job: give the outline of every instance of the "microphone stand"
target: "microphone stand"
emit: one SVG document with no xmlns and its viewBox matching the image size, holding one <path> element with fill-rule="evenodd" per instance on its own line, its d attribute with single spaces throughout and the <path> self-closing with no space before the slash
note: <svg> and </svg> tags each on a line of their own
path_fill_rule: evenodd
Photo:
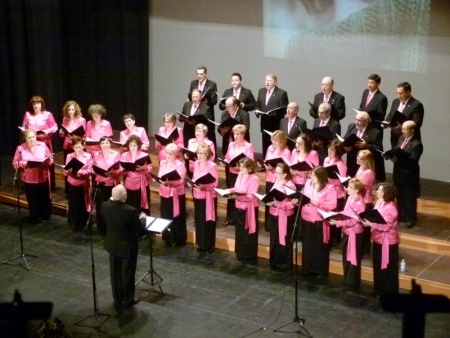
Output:
<svg viewBox="0 0 450 338">
<path fill-rule="evenodd" d="M 301 207 L 302 207 L 303 194 L 300 195 L 299 201 L 299 205 L 297 209 L 296 216 L 294 222 L 294 226 L 293 231 L 291 237 L 291 242 L 293 246 L 295 242 L 294 250 L 295 256 L 294 277 L 295 275 L 294 291 L 295 289 L 295 313 L 294 318 L 290 321 L 284 324 L 273 330 L 273 332 L 288 332 L 286 331 L 282 331 L 281 329 L 292 323 L 298 323 L 301 329 L 305 331 L 308 337 L 313 337 L 309 333 L 304 325 L 305 319 L 299 317 L 298 310 L 298 284 L 299 280 L 298 271 L 298 236 L 295 235 L 298 228 L 302 221 L 299 217 Z M 300 331 L 296 331 L 292 333 L 300 333 Z"/>
<path fill-rule="evenodd" d="M 93 302 L 94 310 L 93 314 L 89 315 L 82 319 L 77 321 L 72 325 L 77 326 L 86 327 L 96 329 L 98 333 L 99 331 L 107 336 L 109 336 L 103 325 L 103 323 L 109 319 L 112 315 L 100 313 L 98 304 L 96 283 L 95 270 L 94 254 L 93 247 L 93 233 L 91 228 L 90 235 L 91 266 L 92 279 L 93 293 Z M 97 185 L 96 189 L 95 189 L 93 198 L 91 203 L 92 203 L 91 211 L 87 221 L 86 226 L 88 230 L 91 217 L 93 212 L 94 204 L 100 185 Z M 81 323 L 91 318 L 95 318 L 97 322 L 97 325 L 84 325 Z M 104 319 L 101 318 L 104 317 Z"/>
<path fill-rule="evenodd" d="M 18 165 L 15 171 L 14 181 L 13 186 L 14 184 L 16 188 L 17 208 L 17 220 L 19 229 L 20 245 L 20 254 L 2 263 L 7 265 L 11 262 L 19 258 L 22 258 L 25 264 L 28 271 L 31 271 L 27 261 L 26 257 L 30 257 L 37 260 L 37 256 L 24 253 L 23 234 L 22 222 L 20 202 L 20 194 L 18 174 L 19 170 L 19 166 Z M 18 163 L 22 157 L 22 146 L 19 146 L 19 156 Z"/>
</svg>

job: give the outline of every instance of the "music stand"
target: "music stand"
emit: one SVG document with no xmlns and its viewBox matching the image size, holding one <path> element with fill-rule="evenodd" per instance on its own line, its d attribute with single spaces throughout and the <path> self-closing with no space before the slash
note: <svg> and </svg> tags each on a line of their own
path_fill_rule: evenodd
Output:
<svg viewBox="0 0 450 338">
<path fill-rule="evenodd" d="M 90 232 L 90 239 L 91 261 L 91 268 L 93 291 L 93 304 L 94 310 L 93 314 L 89 315 L 73 324 L 75 326 L 86 327 L 95 329 L 105 335 L 109 336 L 103 325 L 103 323 L 109 319 L 112 315 L 102 313 L 100 312 L 98 304 L 96 283 L 95 270 L 95 266 L 93 246 L 93 232 L 89 225 L 92 214 L 93 213 L 94 205 L 93 205 L 96 198 L 99 187 L 98 185 L 95 190 L 93 198 L 91 203 L 92 203 L 91 211 L 88 218 L 86 223 L 87 231 Z M 94 317 L 97 321 L 97 325 L 80 324 L 83 322 Z M 101 318 L 104 317 L 104 319 Z"/>
<path fill-rule="evenodd" d="M 150 244 L 149 249 L 149 264 L 150 262 L 149 270 L 134 284 L 136 285 L 142 281 L 148 284 L 153 287 L 153 286 L 158 285 L 161 294 L 163 294 L 163 289 L 162 291 L 161 285 L 163 278 L 154 270 L 153 265 L 153 258 L 152 233 L 158 233 L 160 234 L 166 230 L 170 225 L 174 221 L 167 219 L 148 216 L 146 219 L 146 230 L 149 231 L 149 240 Z M 150 282 L 146 281 L 144 277 L 150 275 Z"/>
<path fill-rule="evenodd" d="M 25 264 L 28 271 L 30 271 L 30 267 L 29 266 L 26 258 L 27 256 L 37 260 L 37 256 L 24 253 L 23 236 L 23 232 L 21 212 L 20 201 L 20 194 L 18 174 L 19 168 L 17 168 L 15 172 L 14 181 L 13 181 L 16 188 L 17 216 L 17 220 L 19 228 L 20 246 L 21 253 L 16 256 L 8 260 L 3 262 L 3 264 L 7 265 L 11 262 L 19 258 L 22 258 Z M 19 149 L 20 157 L 21 155 L 21 145 Z"/>
<path fill-rule="evenodd" d="M 274 332 L 296 333 L 300 334 L 300 331 L 291 332 L 289 331 L 282 331 L 281 329 L 292 323 L 298 323 L 300 327 L 305 331 L 308 337 L 313 338 L 309 333 L 304 325 L 305 319 L 299 317 L 298 312 L 298 283 L 299 279 L 298 272 L 298 236 L 295 235 L 297 230 L 299 227 L 299 216 L 302 205 L 303 194 L 301 194 L 299 201 L 299 205 L 297 209 L 296 216 L 294 222 L 293 232 L 291 238 L 291 242 L 294 246 L 295 262 L 294 271 L 295 281 L 294 285 L 295 295 L 295 311 L 294 318 L 290 321 L 284 324 L 273 330 Z"/>
</svg>

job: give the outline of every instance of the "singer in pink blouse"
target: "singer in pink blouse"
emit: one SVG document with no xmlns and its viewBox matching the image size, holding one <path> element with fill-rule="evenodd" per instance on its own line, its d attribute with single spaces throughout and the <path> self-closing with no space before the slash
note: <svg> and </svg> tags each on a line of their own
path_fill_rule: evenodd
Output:
<svg viewBox="0 0 450 338">
<path fill-rule="evenodd" d="M 347 171 L 347 167 L 346 163 L 342 159 L 342 157 L 345 153 L 342 143 L 339 140 L 335 139 L 328 145 L 328 156 L 324 160 L 323 166 L 326 167 L 336 165 L 338 169 L 338 172 L 341 176 L 346 177 Z M 337 194 L 337 206 L 335 211 L 342 211 L 344 207 L 346 194 L 345 193 L 345 189 L 343 185 L 339 179 L 329 178 L 328 181 L 335 187 Z M 331 227 L 331 234 L 332 244 L 338 244 L 341 240 L 341 228 Z"/>
<path fill-rule="evenodd" d="M 170 136 L 172 132 L 176 129 L 178 129 L 178 138 L 172 142 L 177 146 L 178 150 L 177 155 L 177 159 L 182 160 L 182 154 L 181 150 L 183 149 L 184 145 L 184 141 L 183 132 L 182 128 L 178 128 L 176 125 L 176 113 L 166 113 L 163 118 L 164 126 L 159 128 L 157 134 L 166 138 Z M 165 150 L 166 146 L 164 146 L 157 141 L 155 146 L 158 151 L 158 159 L 160 162 L 165 159 L 166 159 L 166 155 Z"/>
<path fill-rule="evenodd" d="M 21 171 L 21 178 L 24 183 L 26 197 L 30 215 L 28 219 L 29 223 L 38 223 L 46 221 L 50 218 L 52 206 L 51 199 L 49 177 L 49 168 L 53 163 L 53 157 L 47 145 L 43 142 L 37 141 L 37 135 L 35 130 L 28 129 L 23 132 L 24 143 L 18 146 L 15 152 L 13 163 L 14 168 Z M 36 161 L 43 163 L 37 166 L 28 165 L 28 161 Z"/>
<path fill-rule="evenodd" d="M 306 162 L 313 168 L 319 164 L 319 158 L 317 152 L 313 150 L 313 146 L 311 138 L 307 134 L 303 133 L 296 139 L 296 148 L 292 150 L 289 164 L 293 165 L 300 162 Z M 311 171 L 299 171 L 291 169 L 292 180 L 296 186 L 297 191 L 301 191 L 303 188 L 307 179 L 311 176 Z"/>
<path fill-rule="evenodd" d="M 178 246 L 186 244 L 187 237 L 186 218 L 186 204 L 184 178 L 186 174 L 186 169 L 183 162 L 178 159 L 178 148 L 176 144 L 172 143 L 165 146 L 165 159 L 161 161 L 159 166 L 158 177 L 160 177 L 173 171 L 177 172 L 181 178 L 177 180 L 166 180 L 161 183 L 159 188 L 161 213 L 162 218 L 173 220 L 173 221 L 169 228 L 163 232 L 162 237 L 168 246 Z"/>
<path fill-rule="evenodd" d="M 288 197 L 281 201 L 274 200 L 265 204 L 269 207 L 269 213 L 266 219 L 270 230 L 270 254 L 269 263 L 271 268 L 275 270 L 285 270 L 290 269 L 292 265 L 293 247 L 291 239 L 292 238 L 293 226 L 295 215 L 295 206 L 291 198 Z M 276 189 L 282 192 L 286 192 L 285 186 L 295 190 L 295 185 L 292 181 L 292 177 L 290 173 L 290 169 L 288 165 L 284 163 L 279 163 L 275 168 L 274 173 L 276 177 L 272 189 Z"/>
<path fill-rule="evenodd" d="M 212 149 L 207 144 L 201 144 L 196 147 L 196 152 L 198 160 L 194 162 L 193 169 L 193 175 L 192 180 L 194 181 L 209 173 L 217 180 L 213 183 L 191 186 L 193 194 L 195 211 L 195 238 L 198 252 L 200 256 L 214 252 L 215 248 L 217 209 L 217 194 L 214 189 L 218 186 L 218 172 L 217 165 L 212 161 L 213 155 Z"/>
<path fill-rule="evenodd" d="M 236 180 L 235 186 L 228 191 L 231 193 L 239 193 L 245 195 L 239 195 L 235 197 L 235 208 L 232 213 L 235 226 L 235 250 L 237 258 L 241 262 L 254 264 L 257 260 L 258 242 L 258 206 L 259 202 L 254 193 L 258 192 L 259 184 L 259 178 L 255 173 L 256 165 L 252 159 L 244 158 L 239 161 L 240 171 Z"/>
<path fill-rule="evenodd" d="M 212 161 L 215 157 L 215 150 L 213 142 L 207 138 L 208 128 L 206 125 L 200 123 L 195 126 L 195 138 L 188 139 L 188 144 L 187 149 L 196 152 L 198 146 L 202 144 L 208 145 L 210 147 L 212 154 Z M 189 176 L 191 177 L 194 169 L 194 161 L 189 160 L 187 165 L 188 171 Z M 185 155 L 185 162 L 186 164 L 189 156 Z"/>
<path fill-rule="evenodd" d="M 364 226 L 370 226 L 372 230 L 373 251 L 372 255 L 373 259 L 374 289 L 373 294 L 378 297 L 384 294 L 389 294 L 398 293 L 399 285 L 398 268 L 399 270 L 399 244 L 398 221 L 398 210 L 395 202 L 396 192 L 395 186 L 391 183 L 384 182 L 379 185 L 377 192 L 377 201 L 374 207 L 383 217 L 387 224 L 381 224 L 373 223 L 363 219 Z"/>
<path fill-rule="evenodd" d="M 289 163 L 291 155 L 289 149 L 287 145 L 287 137 L 286 133 L 280 130 L 273 131 L 271 138 L 271 142 L 272 144 L 268 147 L 265 158 L 265 161 L 276 158 L 281 158 L 286 162 L 284 163 Z M 272 188 L 276 178 L 275 171 L 275 167 L 268 165 L 264 164 L 265 169 L 266 173 L 266 193 L 268 193 Z M 266 204 L 265 215 L 266 219 L 269 211 L 269 209 Z M 269 225 L 266 221 L 265 227 L 266 231 L 270 231 Z"/>
<path fill-rule="evenodd" d="M 100 140 L 101 151 L 93 153 L 93 165 L 102 169 L 107 170 L 106 177 L 99 174 L 95 174 L 95 183 L 96 191 L 95 193 L 96 217 L 97 230 L 103 233 L 106 231 L 106 225 L 101 214 L 101 209 L 102 203 L 110 199 L 112 194 L 112 190 L 119 182 L 120 171 L 121 172 L 119 163 L 121 158 L 120 154 L 118 151 L 111 149 L 111 139 L 107 137 L 102 137 Z M 115 165 L 117 166 L 111 169 Z"/>
<path fill-rule="evenodd" d="M 82 116 L 81 108 L 76 101 L 67 101 L 63 108 L 63 118 L 62 125 L 70 132 L 71 132 L 82 126 L 86 134 L 86 120 Z M 66 135 L 61 127 L 59 131 L 59 135 L 63 140 L 63 149 L 64 163 L 66 163 L 66 158 L 69 153 L 73 152 L 72 143 L 71 138 L 76 135 Z M 67 179 L 65 179 L 65 193 L 68 194 L 68 186 Z M 85 138 L 85 134 L 80 137 Z"/>
<path fill-rule="evenodd" d="M 149 191 L 150 173 L 153 169 L 150 161 L 144 165 L 137 165 L 136 171 L 126 171 L 122 168 L 124 179 L 124 184 L 127 190 L 127 204 L 128 204 L 134 207 L 139 211 L 141 211 L 149 215 L 150 213 L 150 189 Z M 141 151 L 142 142 L 139 137 L 135 135 L 131 135 L 126 144 L 127 151 L 121 155 L 121 162 L 133 162 L 144 157 L 148 156 L 148 153 Z"/>
<path fill-rule="evenodd" d="M 225 155 L 225 160 L 229 162 L 233 160 L 236 157 L 242 154 L 251 159 L 254 160 L 254 148 L 252 144 L 245 139 L 245 135 L 247 131 L 246 125 L 238 124 L 232 128 L 232 132 L 234 137 L 234 141 L 229 143 L 227 152 Z M 233 188 L 235 184 L 240 168 L 238 162 L 235 167 L 227 166 L 225 170 L 226 176 L 226 186 L 229 188 Z M 233 225 L 232 212 L 234 208 L 235 201 L 232 199 L 227 200 L 227 210 L 226 221 L 223 225 Z"/>
<path fill-rule="evenodd" d="M 359 150 L 357 157 L 357 163 L 359 167 L 356 173 L 355 177 L 360 179 L 364 183 L 366 187 L 364 195 L 364 199 L 366 210 L 370 210 L 373 208 L 372 199 L 372 189 L 375 182 L 375 178 L 374 163 L 373 154 L 368 150 Z M 369 254 L 371 250 L 371 232 L 369 227 L 364 227 L 363 244 L 363 254 Z"/>
<path fill-rule="evenodd" d="M 92 118 L 86 125 L 86 141 L 99 141 L 101 137 L 112 137 L 113 133 L 112 128 L 110 122 L 104 119 L 106 115 L 106 110 L 104 106 L 100 104 L 91 104 L 88 109 L 88 113 Z M 95 151 L 100 151 L 101 149 L 99 145 L 91 145 L 89 150 L 91 154 Z"/>
<path fill-rule="evenodd" d="M 357 178 L 352 178 L 349 182 L 347 190 L 348 196 L 344 209 L 342 213 L 352 218 L 345 220 L 337 220 L 330 219 L 329 223 L 338 227 L 341 227 L 343 231 L 342 256 L 342 260 L 344 275 L 344 285 L 351 288 L 356 289 L 360 287 L 361 275 L 361 266 L 363 243 L 363 231 L 364 227 L 358 215 L 364 211 L 365 211 L 365 205 L 363 197 L 365 190 L 365 186 L 363 182 Z"/>
<path fill-rule="evenodd" d="M 73 153 L 68 154 L 66 161 L 66 165 L 74 158 L 75 158 L 84 164 L 76 173 L 71 170 L 73 169 L 64 170 L 64 174 L 67 178 L 69 186 L 69 193 L 68 200 L 69 204 L 68 211 L 68 223 L 73 226 L 73 231 L 77 232 L 82 230 L 88 220 L 92 204 L 90 190 L 90 181 L 89 179 L 92 172 L 92 155 L 84 151 L 84 140 L 74 135 L 72 141 Z"/>
<path fill-rule="evenodd" d="M 33 96 L 29 102 L 29 110 L 26 111 L 22 122 L 22 127 L 25 129 L 33 129 L 37 134 L 37 141 L 44 142 L 52 154 L 53 150 L 52 139 L 58 128 L 54 118 L 51 112 L 45 110 L 45 100 L 40 96 Z M 52 164 L 49 169 L 50 171 L 51 190 L 55 188 L 55 176 L 54 165 Z"/>
<path fill-rule="evenodd" d="M 131 114 L 125 114 L 123 117 L 123 121 L 126 127 L 126 129 L 120 132 L 120 143 L 125 144 L 130 136 L 135 135 L 139 137 L 143 143 L 141 150 L 147 152 L 149 147 L 149 141 L 147 133 L 144 127 L 139 127 L 135 125 L 135 116 Z"/>
<path fill-rule="evenodd" d="M 337 202 L 337 194 L 333 185 L 328 182 L 328 177 L 326 169 L 321 166 L 317 166 L 312 170 L 311 179 L 307 180 L 302 192 L 309 200 L 302 208 L 301 212 L 303 240 L 302 249 L 302 268 L 301 273 L 305 276 L 311 275 L 322 276 L 328 275 L 329 269 L 330 241 L 330 226 L 328 221 L 324 220 L 318 210 L 331 211 L 335 210 Z"/>
</svg>

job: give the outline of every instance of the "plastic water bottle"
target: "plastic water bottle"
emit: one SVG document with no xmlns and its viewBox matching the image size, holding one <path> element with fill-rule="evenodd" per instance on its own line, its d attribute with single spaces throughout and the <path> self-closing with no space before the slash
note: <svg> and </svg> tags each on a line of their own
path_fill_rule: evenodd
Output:
<svg viewBox="0 0 450 338">
<path fill-rule="evenodd" d="M 405 259 L 402 259 L 400 265 L 400 270 L 401 272 L 405 272 L 406 270 L 406 263 Z"/>
</svg>

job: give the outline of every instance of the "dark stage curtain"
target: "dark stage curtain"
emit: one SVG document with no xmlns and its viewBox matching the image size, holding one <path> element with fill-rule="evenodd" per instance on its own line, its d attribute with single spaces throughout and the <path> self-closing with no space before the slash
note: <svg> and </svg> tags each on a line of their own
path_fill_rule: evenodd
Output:
<svg viewBox="0 0 450 338">
<path fill-rule="evenodd" d="M 149 10 L 148 0 L 1 0 L 0 5 L 0 101 L 3 135 L 0 145 L 0 153 L 12 154 L 19 140 L 19 131 L 17 127 L 21 122 L 31 96 L 36 95 L 42 96 L 46 102 L 47 109 L 53 113 L 58 123 L 62 121 L 62 107 L 67 100 L 74 100 L 79 103 L 86 118 L 89 105 L 95 103 L 102 103 L 108 109 L 106 118 L 112 123 L 113 129 L 123 129 L 122 116 L 127 113 L 135 114 L 138 125 L 148 126 Z M 58 150 L 59 137 L 55 137 L 55 145 Z"/>
</svg>

